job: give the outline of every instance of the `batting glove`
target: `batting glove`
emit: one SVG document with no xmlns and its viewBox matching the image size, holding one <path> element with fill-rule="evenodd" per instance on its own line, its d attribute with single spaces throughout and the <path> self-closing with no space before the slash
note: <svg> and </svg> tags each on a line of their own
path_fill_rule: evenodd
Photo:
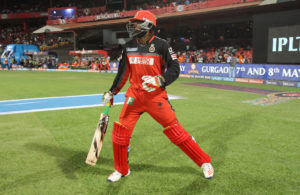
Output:
<svg viewBox="0 0 300 195">
<path fill-rule="evenodd" d="M 157 76 L 143 76 L 142 79 L 144 82 L 142 83 L 143 89 L 147 91 L 147 92 L 151 92 L 154 91 L 159 88 L 163 85 L 163 78 L 159 75 Z"/>
<path fill-rule="evenodd" d="M 111 107 L 113 104 L 113 96 L 112 92 L 108 91 L 109 92 L 106 92 L 103 94 L 102 101 L 104 105 L 106 105 L 110 104 Z"/>
</svg>

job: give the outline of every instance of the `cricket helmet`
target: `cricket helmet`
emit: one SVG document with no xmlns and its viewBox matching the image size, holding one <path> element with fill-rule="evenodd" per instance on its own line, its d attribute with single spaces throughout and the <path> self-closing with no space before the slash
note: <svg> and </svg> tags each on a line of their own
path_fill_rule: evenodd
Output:
<svg viewBox="0 0 300 195">
<path fill-rule="evenodd" d="M 134 37 L 141 37 L 146 34 L 146 32 L 156 27 L 156 18 L 154 14 L 149 11 L 143 10 L 141 10 L 137 12 L 133 18 L 130 18 L 128 23 L 126 27 L 129 34 Z"/>
</svg>

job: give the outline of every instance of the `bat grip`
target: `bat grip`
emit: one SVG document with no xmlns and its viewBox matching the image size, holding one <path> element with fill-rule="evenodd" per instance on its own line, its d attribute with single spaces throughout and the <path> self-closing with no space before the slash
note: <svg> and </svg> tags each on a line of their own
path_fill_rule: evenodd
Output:
<svg viewBox="0 0 300 195">
<path fill-rule="evenodd" d="M 110 106 L 110 102 L 109 101 L 106 105 L 106 107 L 104 112 L 107 116 L 109 111 Z"/>
</svg>

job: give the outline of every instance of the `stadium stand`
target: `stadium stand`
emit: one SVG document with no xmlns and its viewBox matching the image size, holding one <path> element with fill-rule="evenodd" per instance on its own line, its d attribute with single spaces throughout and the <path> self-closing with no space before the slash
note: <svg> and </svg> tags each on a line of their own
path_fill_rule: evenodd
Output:
<svg viewBox="0 0 300 195">
<path fill-rule="evenodd" d="M 40 34 L 33 34 L 32 32 L 39 28 L 40 27 L 29 27 L 24 30 L 24 26 L 22 25 L 0 25 L 0 34 L 1 32 L 0 40 L 0 44 L 4 49 L 6 45 L 11 44 L 32 44 L 39 45 L 41 50 L 48 51 L 46 50 L 56 49 L 62 47 L 71 43 L 71 41 L 67 39 L 62 37 L 63 35 L 64 34 L 60 34 L 60 36 L 46 36 L 44 33 Z"/>
<path fill-rule="evenodd" d="M 105 1 L 91 1 L 77 0 L 72 2 L 65 0 L 54 0 L 50 1 L 46 0 L 35 4 L 33 0 L 28 3 L 15 3 L 15 1 L 6 1 L 6 4 L 0 7 L 0 13 L 9 15 L 23 12 L 30 13 L 46 11 L 49 7 L 54 8 L 64 8 L 77 6 L 77 22 L 93 22 L 96 16 L 102 20 L 109 20 L 119 18 L 124 18 L 133 16 L 138 9 L 149 9 L 158 15 L 166 13 L 182 13 L 185 11 L 197 10 L 207 8 L 246 3 L 258 0 L 230 0 L 226 1 L 212 0 L 193 0 L 189 1 L 183 0 L 161 0 L 151 1 L 139 0 L 127 1 L 127 4 L 123 4 L 122 9 L 114 8 L 109 2 L 105 5 Z M 189 56 L 195 55 L 194 59 L 202 61 L 200 56 L 204 56 L 203 62 L 210 62 L 215 60 L 215 51 L 222 50 L 224 54 L 228 53 L 227 48 L 233 48 L 234 54 L 238 57 L 242 51 L 247 61 L 251 61 L 252 56 L 252 47 L 250 43 L 252 30 L 244 24 L 237 24 L 238 27 L 229 29 L 225 24 L 218 24 L 216 25 L 209 25 L 204 29 L 199 27 L 194 33 L 198 38 L 195 42 L 195 36 L 191 42 L 191 36 L 186 34 L 185 29 L 179 33 L 168 34 L 166 36 L 162 33 L 158 35 L 170 40 L 170 44 L 181 54 L 185 54 L 184 59 L 189 62 Z M 32 32 L 42 26 L 30 26 L 25 22 L 21 24 L 8 26 L 4 21 L 4 24 L 0 23 L 1 29 L 0 45 L 4 48 L 6 44 L 19 43 L 27 43 L 39 45 L 41 49 L 45 51 L 63 48 L 70 48 L 70 44 L 74 44 L 70 38 L 64 37 L 60 34 L 52 35 L 48 33 L 37 34 L 33 35 Z M 120 46 L 116 44 L 101 46 L 107 49 L 112 60 L 117 60 L 120 53 Z M 216 60 L 216 62 L 227 62 L 224 56 Z M 213 32 L 221 32 L 224 34 L 218 34 Z M 236 28 L 242 28 L 238 32 Z M 118 15 L 108 15 L 116 13 Z M 84 46 L 78 48 L 81 50 Z M 108 17 L 103 17 L 104 14 Z M 59 22 L 54 24 L 60 24 Z"/>
</svg>

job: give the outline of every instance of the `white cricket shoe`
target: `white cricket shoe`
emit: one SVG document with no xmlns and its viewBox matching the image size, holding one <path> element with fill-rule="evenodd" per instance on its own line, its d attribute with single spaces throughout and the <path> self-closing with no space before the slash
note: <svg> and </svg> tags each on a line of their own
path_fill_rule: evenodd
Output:
<svg viewBox="0 0 300 195">
<path fill-rule="evenodd" d="M 123 175 L 119 172 L 115 170 L 108 178 L 107 180 L 110 182 L 115 182 L 119 180 L 123 177 L 129 176 L 130 174 L 130 170 L 127 171 L 129 172 L 125 175 Z"/>
<path fill-rule="evenodd" d="M 214 174 L 214 170 L 211 164 L 212 163 L 203 163 L 201 167 L 203 171 L 204 175 L 204 176 L 206 179 L 210 179 L 212 178 Z"/>
</svg>

